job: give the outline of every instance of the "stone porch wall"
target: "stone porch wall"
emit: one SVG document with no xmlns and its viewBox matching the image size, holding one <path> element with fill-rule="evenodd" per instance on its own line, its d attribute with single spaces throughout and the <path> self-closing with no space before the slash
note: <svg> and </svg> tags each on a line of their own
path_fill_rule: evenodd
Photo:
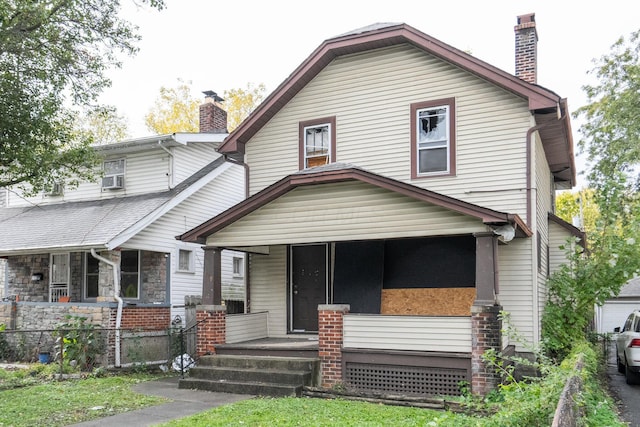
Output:
<svg viewBox="0 0 640 427">
<path fill-rule="evenodd" d="M 5 260 L 0 259 L 0 298 L 18 295 L 20 301 L 49 302 L 49 273 L 50 253 L 30 255 L 22 255 L 9 257 Z M 141 251 L 141 293 L 139 301 L 143 303 L 164 303 L 167 298 L 167 259 L 164 253 L 145 251 Z M 69 257 L 70 269 L 70 282 L 69 291 L 72 302 L 81 302 L 83 297 L 84 275 L 83 252 L 72 252 Z M 113 273 L 111 267 L 101 262 L 99 281 L 99 295 L 109 300 L 113 298 Z M 120 255 L 119 251 L 102 251 L 100 255 L 114 262 L 119 263 Z M 7 279 L 6 293 L 4 283 L 4 274 L 2 270 L 2 263 L 6 263 Z M 37 273 L 43 274 L 43 279 L 39 281 L 32 281 L 32 276 Z"/>
</svg>

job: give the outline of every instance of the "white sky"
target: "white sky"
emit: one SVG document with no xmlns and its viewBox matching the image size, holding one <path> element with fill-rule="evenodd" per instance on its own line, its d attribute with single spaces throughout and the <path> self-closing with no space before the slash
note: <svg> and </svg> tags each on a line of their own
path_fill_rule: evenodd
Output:
<svg viewBox="0 0 640 427">
<path fill-rule="evenodd" d="M 176 87 L 179 78 L 191 82 L 195 97 L 203 97 L 200 91 L 213 90 L 221 95 L 226 90 L 246 87 L 247 83 L 264 83 L 269 94 L 306 58 L 326 39 L 377 22 L 403 22 L 446 43 L 463 50 L 510 73 L 514 72 L 514 28 L 517 15 L 535 12 L 538 35 L 538 83 L 566 98 L 572 111 L 587 102 L 580 87 L 589 81 L 587 71 L 592 69 L 592 60 L 606 53 L 617 38 L 640 29 L 640 0 L 612 0 L 608 2 L 561 0 L 510 0 L 370 1 L 328 0 L 312 2 L 290 0 L 165 0 L 168 6 L 162 11 L 135 9 L 130 1 L 125 1 L 124 17 L 139 26 L 142 38 L 139 54 L 125 60 L 123 68 L 110 73 L 114 85 L 101 96 L 102 103 L 115 105 L 120 113 L 128 118 L 132 138 L 150 135 L 144 124 L 144 117 L 158 96 L 160 86 Z M 573 120 L 574 141 L 577 145 L 579 123 Z"/>
</svg>

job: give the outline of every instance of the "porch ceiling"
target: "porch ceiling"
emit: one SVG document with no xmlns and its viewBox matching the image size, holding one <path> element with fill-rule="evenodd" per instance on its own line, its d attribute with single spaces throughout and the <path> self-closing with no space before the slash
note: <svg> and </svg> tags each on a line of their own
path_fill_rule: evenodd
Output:
<svg viewBox="0 0 640 427">
<path fill-rule="evenodd" d="M 468 234 L 491 231 L 491 226 L 511 224 L 518 230 L 519 236 L 531 235 L 518 216 L 495 211 L 368 172 L 352 165 L 333 164 L 296 173 L 285 178 L 205 223 L 178 237 L 182 240 L 215 246 L 234 247 L 338 241 L 380 239 L 427 236 Z"/>
</svg>

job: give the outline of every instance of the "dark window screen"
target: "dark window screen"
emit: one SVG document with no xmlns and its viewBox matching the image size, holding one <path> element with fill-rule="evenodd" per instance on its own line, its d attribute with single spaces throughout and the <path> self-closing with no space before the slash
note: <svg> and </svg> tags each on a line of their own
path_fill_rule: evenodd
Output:
<svg viewBox="0 0 640 427">
<path fill-rule="evenodd" d="M 471 236 L 461 236 L 459 237 L 389 240 L 385 243 L 384 266 L 384 289 L 413 288 L 475 287 L 475 238 Z"/>
</svg>

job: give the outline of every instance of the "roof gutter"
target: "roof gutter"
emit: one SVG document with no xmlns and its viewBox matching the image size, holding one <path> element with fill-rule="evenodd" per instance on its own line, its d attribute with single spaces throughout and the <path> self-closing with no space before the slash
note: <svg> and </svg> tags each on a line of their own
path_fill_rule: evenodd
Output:
<svg viewBox="0 0 640 427">
<path fill-rule="evenodd" d="M 94 248 L 91 248 L 91 254 L 94 258 L 111 266 L 113 270 L 114 290 L 114 296 L 118 303 L 117 310 L 115 330 L 115 367 L 121 367 L 120 352 L 121 340 L 120 329 L 122 317 L 123 305 L 123 301 L 120 295 L 120 282 L 119 265 L 97 254 Z"/>
</svg>

